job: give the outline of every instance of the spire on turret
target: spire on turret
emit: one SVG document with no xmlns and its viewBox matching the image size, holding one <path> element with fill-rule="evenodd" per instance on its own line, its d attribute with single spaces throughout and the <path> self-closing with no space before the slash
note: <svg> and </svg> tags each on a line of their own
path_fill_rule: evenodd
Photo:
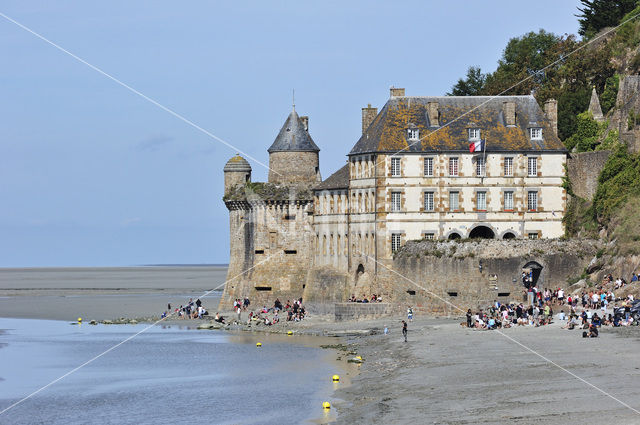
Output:
<svg viewBox="0 0 640 425">
<path fill-rule="evenodd" d="M 601 108 L 598 96 L 596 92 L 595 85 L 592 90 L 591 98 L 588 110 L 592 115 L 594 119 L 598 122 L 603 122 L 605 119 L 603 114 Z"/>
<path fill-rule="evenodd" d="M 285 151 L 310 152 L 319 152 L 319 149 L 312 139 L 308 131 L 308 117 L 299 117 L 294 108 L 289 115 L 272 145 L 268 150 L 269 153 Z"/>
</svg>

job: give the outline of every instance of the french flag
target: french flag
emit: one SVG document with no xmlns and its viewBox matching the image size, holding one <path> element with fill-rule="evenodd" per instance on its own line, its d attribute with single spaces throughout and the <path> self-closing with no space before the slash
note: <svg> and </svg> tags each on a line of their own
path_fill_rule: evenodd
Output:
<svg viewBox="0 0 640 425">
<path fill-rule="evenodd" d="M 477 152 L 481 152 L 485 150 L 485 141 L 479 140 L 480 141 L 476 141 L 469 144 L 469 151 L 472 153 Z"/>
</svg>

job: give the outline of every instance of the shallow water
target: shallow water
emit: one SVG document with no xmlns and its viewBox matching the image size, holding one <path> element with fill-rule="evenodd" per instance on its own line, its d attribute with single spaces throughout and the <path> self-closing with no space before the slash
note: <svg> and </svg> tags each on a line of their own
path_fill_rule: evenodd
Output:
<svg viewBox="0 0 640 425">
<path fill-rule="evenodd" d="M 198 423 L 233 424 L 298 423 L 323 416 L 321 401 L 330 400 L 333 387 L 330 378 L 340 367 L 330 361 L 335 353 L 308 345 L 319 340 L 296 336 L 292 337 L 255 334 L 232 334 L 158 325 L 141 334 L 18 405 L 0 416 L 0 423 L 23 424 L 121 424 Z M 149 325 L 73 325 L 59 321 L 19 319 L 0 319 L 0 359 L 0 411 L 121 341 Z M 263 343 L 262 348 L 255 348 L 257 340 Z"/>
</svg>

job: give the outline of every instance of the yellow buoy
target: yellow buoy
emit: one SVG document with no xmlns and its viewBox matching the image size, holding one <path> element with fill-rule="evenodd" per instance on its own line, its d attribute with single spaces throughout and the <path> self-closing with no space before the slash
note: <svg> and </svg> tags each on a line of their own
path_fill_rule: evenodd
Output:
<svg viewBox="0 0 640 425">
<path fill-rule="evenodd" d="M 338 382 L 340 379 L 339 375 L 333 375 L 332 377 L 332 381 L 334 382 Z"/>
<path fill-rule="evenodd" d="M 77 320 L 79 324 L 80 323 L 82 322 L 82 318 L 79 317 Z"/>
<path fill-rule="evenodd" d="M 358 360 L 362 361 L 362 357 L 360 356 L 359 356 L 354 357 Z"/>
<path fill-rule="evenodd" d="M 287 335 L 293 335 L 293 331 L 289 330 L 287 333 Z"/>
<path fill-rule="evenodd" d="M 323 402 L 322 405 L 323 409 L 330 409 L 331 407 L 330 403 L 327 401 Z"/>
<path fill-rule="evenodd" d="M 257 347 L 261 347 L 263 345 L 259 342 L 257 342 L 256 345 Z"/>
</svg>

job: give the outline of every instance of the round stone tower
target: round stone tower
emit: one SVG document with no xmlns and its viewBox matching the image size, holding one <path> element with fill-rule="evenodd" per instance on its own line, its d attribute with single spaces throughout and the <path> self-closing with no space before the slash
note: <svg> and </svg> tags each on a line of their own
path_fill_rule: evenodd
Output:
<svg viewBox="0 0 640 425">
<path fill-rule="evenodd" d="M 224 177 L 225 193 L 234 186 L 241 184 L 243 185 L 251 180 L 251 173 L 252 169 L 249 163 L 241 156 L 238 154 L 231 158 L 226 164 L 223 169 L 224 173 Z"/>
<path fill-rule="evenodd" d="M 268 150 L 269 154 L 269 182 L 279 184 L 289 184 L 306 183 L 313 184 L 321 181 L 319 166 L 319 149 L 310 136 L 308 129 L 308 117 L 299 117 L 294 108 L 284 124 L 274 142 Z"/>
</svg>

